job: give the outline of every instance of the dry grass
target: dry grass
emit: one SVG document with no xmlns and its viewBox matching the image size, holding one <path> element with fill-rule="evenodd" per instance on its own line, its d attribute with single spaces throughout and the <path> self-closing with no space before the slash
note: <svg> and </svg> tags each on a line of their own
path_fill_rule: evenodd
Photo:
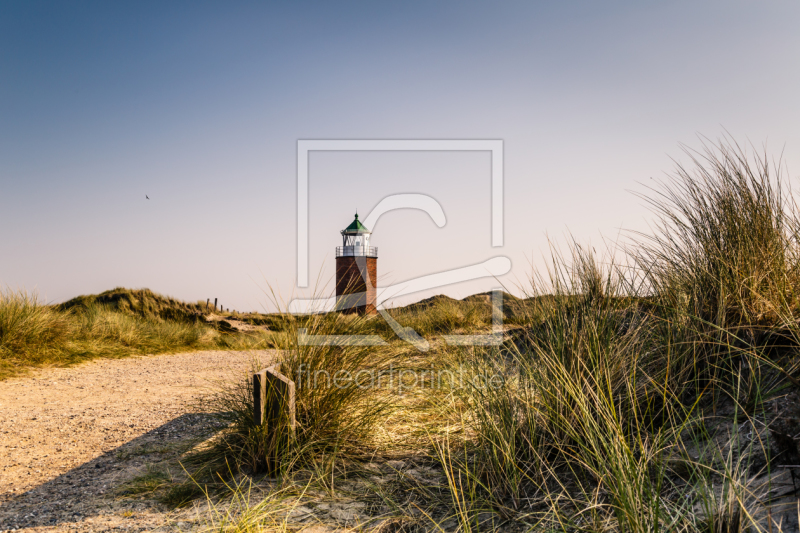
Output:
<svg viewBox="0 0 800 533">
<path fill-rule="evenodd" d="M 659 219 L 654 235 L 643 235 L 627 250 L 634 268 L 624 268 L 575 244 L 566 255 L 554 254 L 551 270 L 534 279 L 526 299 L 507 298 L 506 316 L 515 328 L 500 347 L 453 347 L 442 343 L 442 334 L 488 332 L 492 310 L 485 297 L 458 301 L 440 297 L 390 313 L 401 325 L 413 328 L 432 345 L 427 353 L 395 338 L 385 346 L 308 346 L 297 341 L 300 328 L 317 335 L 393 335 L 382 318 L 331 314 L 294 317 L 284 313 L 270 317 L 273 345 L 282 350 L 281 371 L 297 382 L 298 433 L 283 450 L 280 469 L 265 497 L 251 501 L 248 482 L 264 470 L 267 435 L 251 423 L 252 399 L 248 378 L 225 386 L 213 402 L 229 426 L 204 448 L 185 458 L 194 479 L 175 488 L 175 499 L 206 494 L 210 503 L 209 528 L 220 531 L 298 528 L 290 519 L 291 509 L 310 495 L 337 497 L 344 485 L 377 510 L 369 523 L 391 518 L 394 530 L 466 531 L 495 530 L 641 532 L 674 531 L 720 533 L 789 530 L 772 501 L 775 466 L 800 448 L 777 441 L 770 433 L 782 396 L 798 389 L 800 217 L 777 167 L 731 143 L 722 143 L 694 156 L 692 169 L 679 166 L 674 177 L 646 195 Z M 5 295 L 0 320 L 4 353 L 61 349 L 74 338 L 87 338 L 117 346 L 160 346 L 209 342 L 185 324 L 172 332 L 154 316 L 129 323 L 105 309 L 86 306 L 82 314 L 60 314 L 21 295 Z M 399 472 L 391 484 L 367 483 L 370 462 L 399 456 L 416 467 L 416 475 Z M 447 379 L 428 382 L 409 375 L 393 385 L 374 380 L 392 370 L 446 373 Z M 370 372 L 372 387 L 360 387 L 353 380 L 335 384 L 333 376 Z M 423 481 L 419 469 L 435 468 L 439 481 Z M 47 329 L 49 335 L 39 348 L 32 340 Z"/>
<path fill-rule="evenodd" d="M 202 322 L 199 305 L 183 303 L 145 290 L 137 291 L 117 289 L 95 296 L 83 296 L 57 306 L 50 306 L 40 302 L 35 294 L 6 289 L 0 291 L 0 378 L 21 374 L 31 368 L 47 365 L 69 365 L 97 357 L 122 357 L 132 355 L 212 349 L 245 349 L 268 348 L 272 346 L 272 334 L 222 334 L 215 326 Z"/>
<path fill-rule="evenodd" d="M 770 440 L 765 406 L 773 405 L 785 387 L 798 385 L 791 361 L 797 349 L 798 215 L 781 179 L 764 157 L 752 159 L 735 145 L 720 144 L 696 158 L 694 172 L 679 166 L 675 177 L 649 198 L 660 221 L 654 236 L 643 236 L 630 251 L 636 268 L 623 268 L 576 245 L 564 257 L 554 253 L 553 269 L 533 281 L 526 299 L 511 301 L 505 312 L 517 328 L 502 347 L 448 348 L 436 338 L 450 332 L 486 332 L 490 316 L 489 302 L 437 299 L 391 312 L 395 320 L 425 336 L 435 348 L 423 355 L 399 341 L 369 352 L 357 347 L 314 349 L 291 344 L 292 328 L 286 329 L 287 371 L 294 372 L 301 361 L 313 360 L 329 371 L 366 368 L 402 358 L 409 369 L 444 368 L 451 377 L 434 388 L 419 386 L 402 395 L 382 389 L 336 403 L 334 419 L 358 417 L 362 406 L 376 398 L 393 398 L 392 413 L 380 428 L 400 450 L 413 439 L 417 451 L 444 474 L 438 487 L 416 483 L 402 490 L 379 491 L 406 523 L 424 530 L 474 531 L 518 526 L 535 531 L 708 532 L 780 531 L 787 523 L 774 522 L 769 496 L 775 443 Z M 366 333 L 390 335 L 380 320 L 327 316 L 300 319 L 327 334 Z M 372 421 L 364 426 L 336 423 L 335 442 L 358 441 L 362 455 L 377 456 L 389 452 L 368 435 L 380 425 Z M 331 486 L 347 458 L 334 456 L 327 469 L 309 472 L 308 464 L 292 463 L 285 472 L 286 480 L 299 476 L 312 486 Z M 329 390 L 305 390 L 304 424 L 326 434 Z M 413 426 L 424 429 L 427 445 L 409 430 Z"/>
</svg>

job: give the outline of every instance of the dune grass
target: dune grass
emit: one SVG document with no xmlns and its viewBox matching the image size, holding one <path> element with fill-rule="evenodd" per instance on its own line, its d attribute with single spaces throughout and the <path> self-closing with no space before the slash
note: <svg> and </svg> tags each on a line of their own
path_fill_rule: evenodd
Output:
<svg viewBox="0 0 800 533">
<path fill-rule="evenodd" d="M 740 146 L 732 142 L 725 142 L 718 145 L 706 144 L 701 152 L 686 150 L 692 162 L 691 168 L 679 164 L 673 176 L 641 196 L 648 202 L 656 216 L 655 231 L 651 234 L 641 234 L 633 254 L 644 271 L 651 290 L 672 307 L 686 306 L 691 315 L 724 328 L 776 326 L 794 314 L 800 304 L 798 286 L 800 279 L 800 217 L 790 189 L 784 178 L 780 161 L 771 162 L 767 154 L 749 154 Z"/>
<path fill-rule="evenodd" d="M 489 332 L 492 306 L 484 295 L 457 301 L 442 296 L 388 313 L 403 326 L 412 328 L 430 343 L 425 353 L 395 337 L 383 318 L 332 313 L 297 317 L 284 313 L 250 319 L 271 324 L 270 346 L 280 349 L 279 369 L 296 382 L 298 429 L 283 449 L 278 472 L 270 472 L 268 498 L 251 502 L 244 484 L 266 473 L 267 430 L 253 425 L 250 375 L 225 385 L 207 403 L 227 424 L 216 437 L 182 458 L 190 478 L 169 488 L 163 500 L 182 504 L 204 494 L 209 500 L 211 530 L 246 531 L 259 527 L 294 530 L 290 512 L 307 494 L 336 496 L 342 486 L 370 501 L 376 513 L 368 520 L 391 519 L 391 530 L 467 531 L 492 530 L 645 532 L 674 531 L 719 533 L 791 530 L 797 519 L 776 507 L 776 477 L 800 455 L 797 423 L 789 436 L 773 432 L 773 423 L 786 420 L 787 394 L 800 393 L 800 276 L 800 216 L 779 165 L 726 141 L 690 153 L 692 167 L 678 166 L 675 174 L 643 195 L 657 216 L 656 230 L 603 257 L 575 243 L 565 254 L 553 253 L 552 268 L 533 279 L 524 298 L 505 297 L 506 337 L 502 346 L 453 347 L 442 342 L 442 334 Z M 24 294 L 4 292 L 0 304 L 0 353 L 5 361 L 49 361 L 111 350 L 138 352 L 239 343 L 202 323 L 191 322 L 192 306 L 148 305 L 132 294 L 51 308 Z M 433 466 L 441 474 L 435 483 L 398 471 L 391 485 L 376 481 L 372 462 L 393 457 Z M 301 332 L 317 335 L 380 335 L 385 346 L 301 344 Z M 418 379 L 436 373 L 446 379 Z"/>
<path fill-rule="evenodd" d="M 391 331 L 380 318 L 327 315 L 287 318 L 277 344 L 285 350 L 281 370 L 296 377 L 301 364 L 326 372 L 370 370 L 379 374 L 395 364 L 411 371 L 447 370 L 448 378 L 431 387 L 417 379 L 404 391 L 383 385 L 362 389 L 298 385 L 299 441 L 287 451 L 278 486 L 331 490 L 357 462 L 401 452 L 435 465 L 442 475 L 437 485 L 427 485 L 401 475 L 395 488 L 371 487 L 398 529 L 460 532 L 490 530 L 647 532 L 666 531 L 705 532 L 790 531 L 794 518 L 775 507 L 773 482 L 782 465 L 798 451 L 776 439 L 770 429 L 786 393 L 798 389 L 798 274 L 800 217 L 778 165 L 769 164 L 765 155 L 750 155 L 733 143 L 724 142 L 692 155 L 694 168 L 678 167 L 675 175 L 645 195 L 659 220 L 653 235 L 637 235 L 621 264 L 574 244 L 565 256 L 554 252 L 551 270 L 533 280 L 525 298 L 506 298 L 507 336 L 502 347 L 455 347 L 441 343 L 440 334 L 489 331 L 491 310 L 486 297 L 457 301 L 441 297 L 389 312 L 402 326 L 411 327 L 431 342 L 432 349 L 424 353 L 395 338 L 382 347 L 298 345 L 298 328 L 319 334 L 377 334 L 391 340 Z M 212 455 L 248 465 L 257 474 L 259 446 L 247 443 L 247 418 L 252 402 L 244 382 L 230 385 L 240 417 L 226 430 L 238 444 L 214 448 Z M 287 516 L 268 506 L 253 503 L 239 513 L 249 524 L 263 515 L 287 529 L 294 528 Z M 228 531 L 245 530 L 234 519 Z M 211 506 L 218 514 L 224 498 Z"/>
<path fill-rule="evenodd" d="M 634 251 L 638 272 L 620 268 L 575 245 L 567 257 L 556 256 L 546 279 L 533 281 L 537 320 L 508 350 L 487 351 L 474 359 L 473 372 L 503 376 L 499 387 L 461 389 L 470 450 L 447 464 L 480 487 L 478 499 L 498 510 L 519 510 L 523 503 L 543 494 L 538 510 L 528 509 L 538 525 L 560 531 L 778 531 L 779 524 L 771 522 L 768 491 L 772 458 L 781 451 L 755 428 L 768 422 L 764 407 L 780 395 L 780 384 L 796 384 L 794 365 L 784 366 L 796 356 L 798 215 L 779 176 L 772 176 L 765 157 L 750 159 L 736 145 L 708 147 L 693 174 L 684 168 L 651 199 L 662 223 L 655 237 L 645 238 Z M 734 411 L 727 441 L 720 445 L 704 427 L 716 418 L 707 414 L 726 404 Z M 707 440 L 707 454 L 691 457 L 692 431 Z M 777 331 L 784 346 L 766 341 Z M 751 438 L 746 444 L 741 427 L 749 425 Z M 547 297 L 535 289 L 547 286 Z"/>
<path fill-rule="evenodd" d="M 225 334 L 212 324 L 205 323 L 201 318 L 201 304 L 188 304 L 145 290 L 116 289 L 96 296 L 82 296 L 56 306 L 43 304 L 34 294 L 0 288 L 0 378 L 16 375 L 32 368 L 50 365 L 68 365 L 98 357 L 114 357 L 207 349 L 250 349 L 271 347 L 270 334 Z"/>
</svg>

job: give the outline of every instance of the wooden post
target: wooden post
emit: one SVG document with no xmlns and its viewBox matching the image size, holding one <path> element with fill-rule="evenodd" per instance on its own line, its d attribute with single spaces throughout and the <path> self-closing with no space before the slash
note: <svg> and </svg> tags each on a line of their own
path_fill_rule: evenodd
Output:
<svg viewBox="0 0 800 533">
<path fill-rule="evenodd" d="M 277 364 L 253 374 L 254 423 L 258 426 L 266 424 L 269 439 L 267 443 L 266 457 L 267 469 L 270 474 L 275 474 L 279 466 L 280 457 L 284 449 L 288 446 L 290 437 L 294 437 L 296 429 L 295 396 L 295 383 L 277 371 Z"/>
<path fill-rule="evenodd" d="M 214 303 L 214 312 L 218 311 L 217 310 L 217 298 L 215 298 Z"/>
<path fill-rule="evenodd" d="M 266 370 L 263 370 L 253 375 L 253 394 L 254 416 L 254 424 L 258 426 L 264 424 L 264 408 L 266 397 Z"/>
<path fill-rule="evenodd" d="M 295 409 L 295 383 L 287 377 L 277 371 L 276 365 L 266 369 L 267 398 L 267 402 L 264 404 L 266 408 L 266 414 L 265 418 L 267 422 L 285 423 L 290 434 L 294 435 L 296 426 Z"/>
<path fill-rule="evenodd" d="M 207 298 L 206 308 L 206 312 L 208 312 L 209 308 L 210 300 L 210 298 Z"/>
</svg>

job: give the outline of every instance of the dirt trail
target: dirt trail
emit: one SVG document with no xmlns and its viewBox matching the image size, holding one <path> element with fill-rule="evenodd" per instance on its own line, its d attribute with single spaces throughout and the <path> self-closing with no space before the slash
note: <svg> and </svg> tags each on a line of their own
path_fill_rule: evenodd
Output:
<svg viewBox="0 0 800 533">
<path fill-rule="evenodd" d="M 0 531 L 18 529 L 30 531 L 104 531 L 114 529 L 133 531 L 151 530 L 164 526 L 167 515 L 154 504 L 119 500 L 114 493 L 121 483 L 144 470 L 150 461 L 170 451 L 175 453 L 188 442 L 212 434 L 212 420 L 196 406 L 213 382 L 246 371 L 255 356 L 265 361 L 274 355 L 271 351 L 245 352 L 207 351 L 120 359 L 96 360 L 76 367 L 40 369 L 27 376 L 0 382 Z"/>
</svg>

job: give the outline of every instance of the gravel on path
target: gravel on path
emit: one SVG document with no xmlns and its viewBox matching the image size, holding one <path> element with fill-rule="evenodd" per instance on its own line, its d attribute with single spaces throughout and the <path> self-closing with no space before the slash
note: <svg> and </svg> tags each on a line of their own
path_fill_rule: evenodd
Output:
<svg viewBox="0 0 800 533">
<path fill-rule="evenodd" d="M 121 503 L 115 492 L 120 484 L 146 469 L 148 449 L 163 449 L 209 435 L 213 430 L 209 416 L 198 406 L 215 381 L 243 376 L 255 359 L 265 362 L 275 356 L 273 350 L 246 352 L 208 351 L 117 359 L 99 359 L 74 367 L 40 369 L 28 375 L 0 382 L 0 530 L 49 531 L 105 531 L 113 529 L 148 531 L 162 527 L 168 521 L 168 512 L 153 503 Z"/>
</svg>

